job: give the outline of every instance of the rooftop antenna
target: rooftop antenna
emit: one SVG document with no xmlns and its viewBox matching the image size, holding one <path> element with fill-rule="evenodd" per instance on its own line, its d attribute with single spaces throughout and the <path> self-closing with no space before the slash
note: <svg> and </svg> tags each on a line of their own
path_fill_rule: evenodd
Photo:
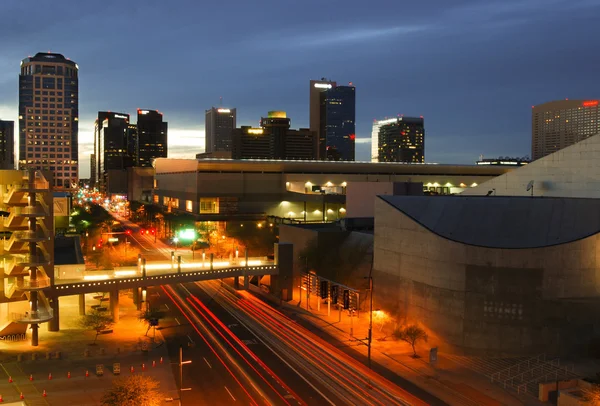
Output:
<svg viewBox="0 0 600 406">
<path fill-rule="evenodd" d="M 221 96 L 219 97 L 220 101 L 219 106 L 222 107 L 222 105 L 223 97 Z"/>
<path fill-rule="evenodd" d="M 526 191 L 531 191 L 531 197 L 533 197 L 534 189 L 534 180 L 531 180 L 528 184 L 526 188 Z"/>
</svg>

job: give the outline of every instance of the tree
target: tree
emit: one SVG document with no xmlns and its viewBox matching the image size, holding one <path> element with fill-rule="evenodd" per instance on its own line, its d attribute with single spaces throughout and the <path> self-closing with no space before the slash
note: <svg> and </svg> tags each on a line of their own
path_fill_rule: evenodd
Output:
<svg viewBox="0 0 600 406">
<path fill-rule="evenodd" d="M 109 312 L 94 310 L 92 312 L 83 316 L 80 322 L 81 327 L 91 330 L 95 331 L 96 335 L 94 341 L 91 345 L 95 345 L 97 338 L 101 331 L 105 330 L 109 328 L 114 324 L 112 316 Z"/>
<path fill-rule="evenodd" d="M 148 325 L 148 328 L 146 332 L 147 337 L 148 332 L 152 327 L 156 328 L 159 322 L 164 316 L 163 312 L 156 308 L 153 308 L 142 311 L 138 314 L 138 319 Z"/>
<path fill-rule="evenodd" d="M 159 382 L 149 376 L 141 375 L 132 375 L 126 378 L 118 378 L 113 381 L 113 387 L 103 395 L 101 402 L 101 406 L 158 406 L 162 404 L 164 397 L 158 390 Z"/>
<path fill-rule="evenodd" d="M 408 343 L 412 346 L 413 354 L 413 358 L 418 358 L 416 351 L 415 346 L 418 341 L 428 341 L 428 336 L 426 332 L 420 326 L 414 325 L 408 325 L 402 328 L 398 329 L 394 331 L 393 335 L 396 339 L 404 341 Z"/>
<path fill-rule="evenodd" d="M 600 406 L 600 385 L 596 384 L 593 384 L 590 389 L 585 389 L 584 392 L 584 399 L 589 405 L 594 406 Z"/>
</svg>

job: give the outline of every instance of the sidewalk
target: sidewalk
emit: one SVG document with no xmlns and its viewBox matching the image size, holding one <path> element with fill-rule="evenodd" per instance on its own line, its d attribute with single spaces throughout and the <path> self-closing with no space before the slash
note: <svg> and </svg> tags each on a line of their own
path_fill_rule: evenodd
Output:
<svg viewBox="0 0 600 406">
<path fill-rule="evenodd" d="M 485 377 L 467 369 L 446 358 L 440 349 L 438 353 L 438 361 L 435 367 L 429 364 L 429 349 L 438 345 L 433 340 L 418 345 L 417 352 L 422 358 L 413 358 L 410 345 L 386 336 L 383 327 L 384 321 L 375 316 L 373 321 L 372 362 L 380 365 L 429 392 L 450 405 L 514 406 L 542 404 L 533 398 L 520 397 L 493 384 Z M 297 291 L 293 300 L 283 304 L 283 306 L 338 341 L 341 346 L 351 347 L 355 351 L 366 361 L 369 312 L 363 312 L 350 318 L 347 310 L 341 312 L 332 305 L 330 317 L 328 315 L 327 304 L 318 304 L 319 298 L 312 296 L 308 312 L 306 306 L 306 297 L 302 297 L 299 305 Z M 261 289 L 252 287 L 255 292 L 264 295 Z"/>
<path fill-rule="evenodd" d="M 112 327 L 114 333 L 98 336 L 97 345 L 89 345 L 94 341 L 95 332 L 80 329 L 77 324 L 80 317 L 78 313 L 78 296 L 61 297 L 60 332 L 48 332 L 44 325 L 40 330 L 39 347 L 31 347 L 29 341 L 13 342 L 0 342 L 0 392 L 4 402 L 19 401 L 19 397 L 22 392 L 27 405 L 99 405 L 104 392 L 111 387 L 114 376 L 112 369 L 113 363 L 120 363 L 121 376 L 131 376 L 130 367 L 134 368 L 134 373 L 148 375 L 160 382 L 159 390 L 165 397 L 178 398 L 177 389 L 166 347 L 163 343 L 162 335 L 157 331 L 154 345 L 150 336 L 145 338 L 146 326 L 136 318 L 138 314 L 128 291 L 120 295 L 120 321 Z M 90 305 L 99 303 L 90 295 L 86 295 L 86 312 L 90 310 Z M 96 376 L 96 365 L 103 365 L 104 376 Z M 142 343 L 147 343 L 148 351 L 142 351 Z M 56 358 L 56 351 L 60 351 L 60 359 Z M 41 395 L 46 389 L 47 397 Z M 18 361 L 19 354 L 23 360 Z M 49 353 L 51 358 L 45 359 Z M 90 374 L 86 378 L 86 370 Z M 13 382 L 9 383 L 9 376 Z"/>
</svg>

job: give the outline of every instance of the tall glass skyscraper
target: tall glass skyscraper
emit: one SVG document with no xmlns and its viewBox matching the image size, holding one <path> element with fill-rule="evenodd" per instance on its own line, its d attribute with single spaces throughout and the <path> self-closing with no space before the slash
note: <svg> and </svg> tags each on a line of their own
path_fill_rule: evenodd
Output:
<svg viewBox="0 0 600 406">
<path fill-rule="evenodd" d="M 320 127 L 319 131 L 320 137 L 320 159 L 351 161 L 355 161 L 355 86 L 334 86 L 320 93 Z"/>
<path fill-rule="evenodd" d="M 143 167 L 151 167 L 155 158 L 167 158 L 168 123 L 163 121 L 163 115 L 159 111 L 153 110 L 145 110 L 139 109 L 137 119 L 137 139 L 138 147 L 137 154 L 138 166 Z"/>
<path fill-rule="evenodd" d="M 411 117 L 399 117 L 389 122 L 381 125 L 379 129 L 378 140 L 378 162 L 384 162 L 424 163 L 424 119 L 421 117 L 417 118 Z"/>
<path fill-rule="evenodd" d="M 38 53 L 22 60 L 19 79 L 19 169 L 32 168 L 52 171 L 54 175 L 54 187 L 60 189 L 69 189 L 78 182 L 78 67 L 76 63 L 67 59 L 63 55 L 54 53 Z"/>
<path fill-rule="evenodd" d="M 213 107 L 210 109 L 205 111 L 205 153 L 222 152 L 232 152 L 232 133 L 236 126 L 236 108 L 217 108 Z"/>
<path fill-rule="evenodd" d="M 0 169 L 14 169 L 14 121 L 6 121 L 0 120 Z"/>
</svg>

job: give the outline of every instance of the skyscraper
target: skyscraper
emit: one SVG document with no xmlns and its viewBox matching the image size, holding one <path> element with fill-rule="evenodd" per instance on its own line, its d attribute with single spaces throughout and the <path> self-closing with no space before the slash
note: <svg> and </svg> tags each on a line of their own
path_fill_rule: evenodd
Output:
<svg viewBox="0 0 600 406">
<path fill-rule="evenodd" d="M 336 82 L 330 81 L 325 78 L 321 78 L 321 80 L 310 80 L 309 99 L 309 123 L 310 130 L 316 133 L 319 140 L 319 159 L 326 160 L 325 147 L 326 145 L 325 134 L 321 134 L 321 93 L 322 93 L 336 86 Z M 323 152 L 321 155 L 321 145 L 323 145 Z"/>
<path fill-rule="evenodd" d="M 376 118 L 373 122 L 371 141 L 371 162 L 378 162 L 379 146 L 379 130 L 381 126 L 386 124 L 398 122 L 396 118 L 392 118 L 388 119 L 378 120 Z"/>
<path fill-rule="evenodd" d="M 378 162 L 385 162 L 424 163 L 424 120 L 422 117 L 418 118 L 408 117 L 398 117 L 391 122 L 382 124 L 379 129 L 378 146 L 379 144 Z"/>
<path fill-rule="evenodd" d="M 54 186 L 59 189 L 67 189 L 78 182 L 78 65 L 58 53 L 38 53 L 33 57 L 22 59 L 19 80 L 19 169 L 30 168 L 49 170 L 54 172 Z"/>
<path fill-rule="evenodd" d="M 335 86 L 320 93 L 320 127 L 319 131 L 320 137 L 319 153 L 320 159 L 324 159 L 336 161 L 355 161 L 355 86 L 349 86 Z"/>
<path fill-rule="evenodd" d="M 96 174 L 95 178 L 101 187 L 106 183 L 106 175 L 109 170 L 122 170 L 134 165 L 134 160 L 129 150 L 128 130 L 130 117 L 129 114 L 110 112 L 99 112 L 98 117 L 95 122 L 94 143 L 94 151 L 96 159 Z"/>
<path fill-rule="evenodd" d="M 532 160 L 536 160 L 571 145 L 600 132 L 600 108 L 598 100 L 563 100 L 549 102 L 532 107 Z"/>
<path fill-rule="evenodd" d="M 14 166 L 14 121 L 6 121 L 0 120 L 0 169 L 15 169 Z"/>
<path fill-rule="evenodd" d="M 213 107 L 205 112 L 205 153 L 222 152 L 222 151 L 231 152 L 232 148 L 232 132 L 236 127 L 236 109 L 224 108 L 217 108 Z"/>
<path fill-rule="evenodd" d="M 138 148 L 137 152 L 138 162 L 137 166 L 144 167 L 152 167 L 153 160 L 156 158 L 167 158 L 168 125 L 167 122 L 163 122 L 163 114 L 155 110 L 146 110 L 138 109 L 137 126 L 137 137 Z"/>
</svg>

